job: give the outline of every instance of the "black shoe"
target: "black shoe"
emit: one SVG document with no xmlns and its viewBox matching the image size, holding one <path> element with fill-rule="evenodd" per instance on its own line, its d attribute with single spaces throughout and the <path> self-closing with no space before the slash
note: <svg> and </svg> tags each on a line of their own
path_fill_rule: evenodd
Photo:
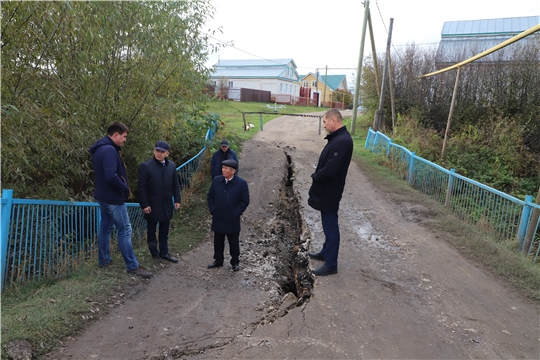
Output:
<svg viewBox="0 0 540 360">
<path fill-rule="evenodd" d="M 152 258 L 155 259 L 159 260 L 161 257 L 160 258 L 159 254 L 155 254 L 157 255 L 152 255 Z"/>
<path fill-rule="evenodd" d="M 317 253 L 308 253 L 308 256 L 313 259 L 320 260 L 324 261 L 325 259 L 324 260 L 324 255 L 319 252 Z"/>
<path fill-rule="evenodd" d="M 223 265 L 224 264 L 216 261 L 212 262 L 214 263 L 208 264 L 207 268 L 209 268 L 207 269 L 222 267 Z"/>
<path fill-rule="evenodd" d="M 238 263 L 237 265 L 232 265 L 232 270 L 235 271 L 235 272 L 240 270 Z"/>
<path fill-rule="evenodd" d="M 328 275 L 337 274 L 337 267 L 335 268 L 331 268 L 324 265 L 323 265 L 318 268 L 313 270 L 312 271 L 313 274 L 319 276 L 324 276 Z"/>
<path fill-rule="evenodd" d="M 178 259 L 171 257 L 170 254 L 165 254 L 167 255 L 160 255 L 160 258 L 174 263 L 178 263 Z"/>
<path fill-rule="evenodd" d="M 138 267 L 138 268 L 130 270 L 127 270 L 127 273 L 129 273 L 145 278 L 150 278 L 152 275 L 152 273 L 143 267 L 141 266 Z"/>
</svg>

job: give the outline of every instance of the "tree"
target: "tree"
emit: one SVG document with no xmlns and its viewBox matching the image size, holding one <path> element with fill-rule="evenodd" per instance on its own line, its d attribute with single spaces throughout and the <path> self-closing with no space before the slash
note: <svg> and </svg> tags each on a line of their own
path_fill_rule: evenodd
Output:
<svg viewBox="0 0 540 360">
<path fill-rule="evenodd" d="M 200 111 L 206 100 L 204 89 L 208 75 L 205 63 L 213 48 L 208 42 L 209 36 L 202 31 L 206 19 L 214 11 L 208 0 L 140 2 L 2 2 L 2 180 L 4 188 L 13 188 L 19 197 L 65 198 L 89 198 L 93 192 L 90 158 L 86 149 L 98 138 L 104 135 L 108 124 L 114 121 L 124 122 L 131 130 L 124 154 L 127 165 L 133 180 L 138 163 L 150 154 L 156 140 L 163 138 L 177 122 L 200 117 Z"/>
</svg>

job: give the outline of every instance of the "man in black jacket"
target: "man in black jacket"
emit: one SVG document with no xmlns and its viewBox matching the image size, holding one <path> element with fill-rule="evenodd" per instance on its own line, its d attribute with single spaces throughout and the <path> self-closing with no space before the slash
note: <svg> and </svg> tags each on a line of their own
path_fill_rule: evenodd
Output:
<svg viewBox="0 0 540 360">
<path fill-rule="evenodd" d="M 154 157 L 139 166 L 138 175 L 138 198 L 146 220 L 147 220 L 147 242 L 152 256 L 157 259 L 161 258 L 174 263 L 179 261 L 170 255 L 168 249 L 168 238 L 170 222 L 173 215 L 174 210 L 178 210 L 180 206 L 180 186 L 175 163 L 167 159 L 170 148 L 169 144 L 163 141 L 158 141 L 154 148 Z M 159 222 L 159 250 L 156 234 L 157 225 Z"/>
<path fill-rule="evenodd" d="M 316 275 L 323 276 L 337 273 L 337 263 L 340 240 L 340 236 L 338 220 L 338 211 L 353 150 L 353 139 L 343 124 L 341 114 L 338 109 L 329 109 L 323 117 L 324 126 L 329 134 L 325 138 L 328 142 L 320 155 L 315 172 L 311 175 L 313 182 L 309 192 L 308 204 L 313 208 L 320 211 L 325 239 L 322 249 L 317 253 L 309 253 L 310 258 L 326 261 L 323 265 L 311 272 Z"/>
<path fill-rule="evenodd" d="M 212 179 L 217 176 L 222 175 L 222 161 L 230 159 L 238 162 L 238 158 L 236 153 L 229 146 L 228 140 L 223 139 L 220 144 L 220 148 L 213 153 L 211 161 L 211 175 Z M 235 170 L 238 176 L 238 169 Z"/>
<path fill-rule="evenodd" d="M 214 262 L 208 265 L 209 269 L 223 266 L 224 258 L 224 249 L 225 235 L 228 239 L 231 258 L 230 262 L 232 266 L 233 271 L 239 271 L 239 262 L 240 248 L 239 243 L 240 221 L 240 217 L 246 209 L 249 204 L 249 189 L 246 181 L 235 174 L 238 167 L 237 161 L 230 159 L 222 161 L 222 175 L 216 176 L 212 182 L 207 197 L 208 206 L 209 210 L 212 215 L 212 221 L 211 230 L 214 231 Z"/>
</svg>

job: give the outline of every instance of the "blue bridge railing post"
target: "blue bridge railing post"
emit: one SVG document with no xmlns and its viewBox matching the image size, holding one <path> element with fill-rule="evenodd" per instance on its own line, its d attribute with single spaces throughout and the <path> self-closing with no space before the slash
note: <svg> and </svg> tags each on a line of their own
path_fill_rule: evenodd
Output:
<svg viewBox="0 0 540 360">
<path fill-rule="evenodd" d="M 5 284 L 6 271 L 6 267 L 8 262 L 8 237 L 9 233 L 11 212 L 13 201 L 13 190 L 9 189 L 2 190 L 1 207 L 1 228 L 0 267 L 0 271 L 1 289 L 3 289 Z"/>
<path fill-rule="evenodd" d="M 446 197 L 445 202 L 445 207 L 447 207 L 450 205 L 451 197 L 451 196 L 453 189 L 454 175 L 456 171 L 455 169 L 450 169 L 450 172 L 448 181 Z"/>
<path fill-rule="evenodd" d="M 369 145 L 370 136 L 371 136 L 372 129 L 370 126 L 369 129 L 367 133 L 366 140 L 365 144 L 364 149 L 367 149 Z"/>
<path fill-rule="evenodd" d="M 532 203 L 534 200 L 533 196 L 529 195 L 525 195 L 525 203 L 523 206 L 522 213 L 520 219 L 519 226 L 516 238 L 518 242 L 518 250 L 522 247 L 528 225 L 529 220 L 532 207 L 526 203 Z"/>
<path fill-rule="evenodd" d="M 411 185 L 413 184 L 414 174 L 415 169 L 414 166 L 415 152 L 411 152 L 411 156 L 409 166 L 408 179 L 409 185 Z"/>
</svg>

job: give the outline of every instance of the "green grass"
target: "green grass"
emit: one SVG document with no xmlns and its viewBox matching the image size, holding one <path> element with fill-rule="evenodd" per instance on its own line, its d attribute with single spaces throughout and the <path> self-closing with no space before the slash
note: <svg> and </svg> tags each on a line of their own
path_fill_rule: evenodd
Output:
<svg viewBox="0 0 540 360">
<path fill-rule="evenodd" d="M 285 108 L 277 108 L 277 112 L 274 114 L 274 108 L 272 103 L 272 108 L 267 108 L 265 103 L 248 103 L 229 101 L 217 101 L 209 104 L 207 112 L 220 114 L 221 121 L 226 125 L 220 126 L 220 138 L 227 138 L 230 142 L 232 139 L 231 147 L 236 151 L 237 147 L 244 141 L 252 138 L 256 131 L 244 131 L 244 120 L 241 112 L 264 112 L 270 114 L 262 114 L 262 120 L 263 126 L 269 121 L 285 114 L 296 114 L 325 111 L 325 109 L 310 107 L 295 106 L 285 105 Z M 261 115 L 257 114 L 245 114 L 245 123 L 249 122 L 255 125 L 255 130 L 260 130 Z"/>
</svg>

